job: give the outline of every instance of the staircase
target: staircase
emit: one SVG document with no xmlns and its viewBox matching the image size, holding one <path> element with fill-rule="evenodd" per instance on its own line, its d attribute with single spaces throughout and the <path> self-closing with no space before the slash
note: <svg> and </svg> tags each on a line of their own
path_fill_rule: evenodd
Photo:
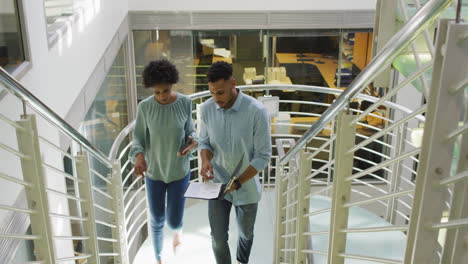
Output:
<svg viewBox="0 0 468 264">
<path fill-rule="evenodd" d="M 407 2 L 399 1 L 402 24 L 394 23 L 393 29 L 388 30 L 388 22 L 395 19 L 398 7 L 394 1 L 379 1 L 375 32 L 377 36 L 376 54 L 371 62 L 346 90 L 296 85 L 254 85 L 238 87 L 246 93 L 254 91 L 268 97 L 273 90 L 291 90 L 337 97 L 332 104 L 303 101 L 279 100 L 278 104 L 315 104 L 327 107 L 325 113 L 299 113 L 304 116 L 318 116 L 318 120 L 313 125 L 272 122 L 272 130 L 283 126 L 308 128 L 304 135 L 272 133 L 273 156 L 269 166 L 258 174 L 268 199 L 262 201 L 264 207 L 273 211 L 271 257 L 274 263 L 467 263 L 468 259 L 468 121 L 468 92 L 467 88 L 468 62 L 468 23 L 439 18 L 447 8 L 453 8 L 452 0 L 428 0 L 424 4 L 416 0 L 411 12 L 406 12 Z M 132 166 L 128 160 L 129 138 L 135 123 L 130 124 L 118 135 L 108 156 L 104 154 L 1 68 L 0 86 L 10 93 L 3 100 L 15 101 L 22 114 L 19 118 L 11 109 L 1 107 L 0 121 L 3 133 L 0 143 L 2 166 L 0 179 L 12 192 L 1 194 L 0 211 L 2 219 L 17 219 L 23 223 L 30 223 L 30 231 L 10 225 L 0 229 L 0 263 L 134 263 L 148 236 L 146 193 L 143 179 L 134 177 Z M 416 80 L 420 82 L 425 99 L 425 103 L 416 102 L 411 110 L 391 100 L 402 89 Z M 404 80 L 390 81 L 391 66 L 404 54 L 411 54 L 415 60 L 415 67 L 405 74 Z M 16 253 L 19 242 L 33 241 L 27 259 L 13 259 L 15 254 L 3 254 L 7 248 Z M 394 248 L 392 254 L 371 250 L 377 241 L 384 237 L 394 242 L 380 246 Z M 370 83 L 386 91 L 382 98 L 361 94 Z M 354 99 L 372 102 L 365 112 L 351 108 L 348 104 Z M 425 44 L 431 59 L 422 62 L 419 52 L 420 37 Z M 190 95 L 196 105 L 210 96 L 208 90 Z M 198 157 L 191 157 L 192 181 L 198 181 Z M 373 126 L 365 122 L 369 118 L 381 119 L 384 126 Z M 433 45 L 429 30 L 437 26 L 437 38 Z M 69 151 L 63 151 L 62 139 L 72 143 Z M 72 170 L 64 168 L 64 158 L 72 162 Z M 25 195 L 25 204 L 15 198 L 22 191 Z M 201 119 L 198 107 L 193 112 L 196 122 Z M 421 142 L 414 137 L 421 129 L 424 135 Z M 377 115 L 375 109 L 383 109 L 385 116 Z M 432 71 L 430 78 L 425 77 L 427 71 Z M 459 151 L 458 158 L 454 159 L 455 150 Z M 369 248 L 358 248 L 367 243 Z"/>
</svg>

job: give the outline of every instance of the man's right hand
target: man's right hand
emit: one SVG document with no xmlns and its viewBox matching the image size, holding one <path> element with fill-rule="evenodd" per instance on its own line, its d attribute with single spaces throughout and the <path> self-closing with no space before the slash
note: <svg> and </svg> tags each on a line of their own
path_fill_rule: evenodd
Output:
<svg viewBox="0 0 468 264">
<path fill-rule="evenodd" d="M 138 153 L 136 156 L 136 158 L 134 172 L 135 175 L 144 177 L 144 172 L 148 171 L 147 170 L 147 165 L 144 157 L 142 153 Z"/>
<path fill-rule="evenodd" d="M 208 181 L 213 179 L 214 177 L 213 168 L 211 162 L 211 161 L 213 157 L 213 153 L 210 151 L 206 149 L 205 149 L 201 150 L 202 165 L 201 170 L 201 174 L 203 178 L 204 182 L 208 182 Z M 209 176 L 208 174 L 209 172 Z"/>
<path fill-rule="evenodd" d="M 202 163 L 201 174 L 203 178 L 204 182 L 208 182 L 208 181 L 213 179 L 214 177 L 213 168 L 211 162 L 208 160 L 203 160 Z"/>
</svg>

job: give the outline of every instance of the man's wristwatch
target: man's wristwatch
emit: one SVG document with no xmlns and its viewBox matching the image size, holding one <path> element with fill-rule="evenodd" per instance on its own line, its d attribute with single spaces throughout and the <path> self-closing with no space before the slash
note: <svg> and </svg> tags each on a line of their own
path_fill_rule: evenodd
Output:
<svg viewBox="0 0 468 264">
<path fill-rule="evenodd" d="M 242 185 L 238 179 L 237 178 L 234 182 L 235 185 L 236 183 L 236 190 L 240 189 L 242 186 Z"/>
</svg>

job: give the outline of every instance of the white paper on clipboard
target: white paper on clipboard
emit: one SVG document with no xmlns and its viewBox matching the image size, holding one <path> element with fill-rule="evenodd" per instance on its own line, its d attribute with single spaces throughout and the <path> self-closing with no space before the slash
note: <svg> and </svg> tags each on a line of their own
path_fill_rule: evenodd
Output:
<svg viewBox="0 0 468 264">
<path fill-rule="evenodd" d="M 198 182 L 193 182 L 191 183 L 190 183 L 184 195 L 186 198 L 203 199 L 209 200 L 216 199 L 220 196 L 222 189 L 222 183 L 206 182 L 208 183 Z"/>
</svg>

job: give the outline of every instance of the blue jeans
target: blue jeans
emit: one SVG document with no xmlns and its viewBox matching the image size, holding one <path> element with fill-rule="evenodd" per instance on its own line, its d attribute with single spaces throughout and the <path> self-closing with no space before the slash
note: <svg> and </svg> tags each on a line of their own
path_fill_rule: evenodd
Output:
<svg viewBox="0 0 468 264">
<path fill-rule="evenodd" d="M 151 227 L 154 251 L 157 260 L 161 260 L 161 254 L 163 246 L 163 230 L 166 213 L 167 215 L 167 222 L 169 227 L 174 230 L 180 230 L 183 225 L 183 217 L 185 202 L 184 193 L 189 183 L 190 176 L 190 172 L 183 179 L 169 183 L 165 183 L 161 181 L 155 181 L 148 178 L 145 179 L 147 187 L 147 196 L 151 220 Z M 167 208 L 166 205 L 166 192 L 167 194 Z"/>
<path fill-rule="evenodd" d="M 211 230 L 212 246 L 217 264 L 231 264 L 231 256 L 228 241 L 229 219 L 232 203 L 226 200 L 209 200 L 208 211 L 209 219 Z M 254 226 L 257 212 L 258 204 L 254 202 L 254 204 L 235 206 L 236 216 L 239 232 L 237 251 L 237 260 L 241 263 L 248 263 L 249 258 L 254 236 Z"/>
</svg>

